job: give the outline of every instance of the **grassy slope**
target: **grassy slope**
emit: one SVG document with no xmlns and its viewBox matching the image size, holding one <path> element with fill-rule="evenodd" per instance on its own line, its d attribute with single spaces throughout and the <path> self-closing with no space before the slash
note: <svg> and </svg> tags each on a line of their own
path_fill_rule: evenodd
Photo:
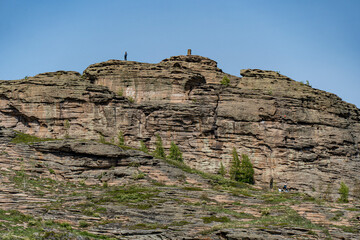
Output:
<svg viewBox="0 0 360 240">
<path fill-rule="evenodd" d="M 218 230 L 242 228 L 263 229 L 301 228 L 304 236 L 331 239 L 331 231 L 336 230 L 346 233 L 359 234 L 359 223 L 355 218 L 360 216 L 360 208 L 354 204 L 339 204 L 318 199 L 314 199 L 300 193 L 279 193 L 275 191 L 260 190 L 251 186 L 229 180 L 218 175 L 205 173 L 191 168 L 180 162 L 169 160 L 163 160 L 168 163 L 182 169 L 185 173 L 205 179 L 209 182 L 208 186 L 196 186 L 185 181 L 180 185 L 169 185 L 157 182 L 144 174 L 133 177 L 133 181 L 127 185 L 121 186 L 106 186 L 108 184 L 88 186 L 82 181 L 73 183 L 46 178 L 24 171 L 0 171 L 3 186 L 14 189 L 26 195 L 43 199 L 43 202 L 32 203 L 33 211 L 39 214 L 24 214 L 21 209 L 13 210 L 0 210 L 0 239 L 50 239 L 73 238 L 77 236 L 85 236 L 91 239 L 113 239 L 117 236 L 102 233 L 103 228 L 110 227 L 128 230 L 143 230 L 160 229 L 166 231 L 186 231 L 198 227 L 197 236 L 210 236 Z M 154 213 L 161 215 L 166 210 L 170 209 L 175 205 L 180 209 L 191 208 L 191 213 L 183 213 L 179 218 L 151 221 L 145 217 Z M 325 217 L 325 222 L 316 223 L 313 219 L 297 209 L 304 205 L 309 206 L 316 212 Z M 26 136 L 19 134 L 14 143 L 29 143 L 43 140 Z M 144 214 L 143 217 L 131 219 L 132 213 Z M 220 201 L 218 197 L 222 197 L 228 201 Z M 120 213 L 124 213 L 123 218 L 119 218 Z"/>
</svg>

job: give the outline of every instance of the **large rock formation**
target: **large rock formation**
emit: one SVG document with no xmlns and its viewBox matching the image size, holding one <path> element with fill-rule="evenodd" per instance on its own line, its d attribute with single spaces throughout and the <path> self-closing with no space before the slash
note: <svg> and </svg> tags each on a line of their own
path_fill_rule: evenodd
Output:
<svg viewBox="0 0 360 240">
<path fill-rule="evenodd" d="M 0 239 L 64 239 L 79 240 L 102 239 L 152 239 L 156 240 L 173 239 L 213 240 L 234 239 L 257 239 L 261 240 L 276 239 L 359 239 L 359 219 L 360 206 L 356 203 L 342 204 L 323 201 L 319 204 L 306 194 L 292 193 L 280 193 L 276 191 L 262 191 L 255 187 L 227 180 L 221 177 L 196 171 L 177 161 L 156 159 L 152 156 L 143 152 L 87 140 L 62 140 L 40 139 L 32 136 L 21 134 L 10 129 L 0 128 Z"/>
<path fill-rule="evenodd" d="M 27 79 L 15 81 L 1 81 L 0 86 L 0 125 L 40 137 L 88 139 L 98 139 L 102 135 L 108 142 L 117 141 L 118 132 L 124 133 L 126 144 L 136 148 L 142 139 L 151 149 L 158 133 L 162 138 L 166 149 L 170 147 L 171 140 L 181 147 L 186 163 L 193 167 L 214 173 L 219 169 L 221 161 L 227 168 L 232 158 L 231 151 L 235 147 L 240 154 L 248 154 L 255 168 L 256 180 L 257 184 L 268 184 L 272 177 L 277 184 L 285 182 L 293 188 L 317 194 L 328 191 L 330 184 L 335 184 L 331 191 L 336 194 L 338 185 L 342 181 L 348 184 L 352 192 L 359 183 L 359 169 L 360 112 L 355 106 L 342 101 L 339 97 L 293 80 L 276 72 L 253 69 L 241 70 L 242 77 L 231 76 L 222 72 L 215 61 L 201 56 L 175 56 L 156 64 L 114 60 L 90 65 L 83 73 L 61 71 L 41 74 Z M 226 86 L 219 83 L 226 74 L 230 80 L 230 85 Z"/>
</svg>

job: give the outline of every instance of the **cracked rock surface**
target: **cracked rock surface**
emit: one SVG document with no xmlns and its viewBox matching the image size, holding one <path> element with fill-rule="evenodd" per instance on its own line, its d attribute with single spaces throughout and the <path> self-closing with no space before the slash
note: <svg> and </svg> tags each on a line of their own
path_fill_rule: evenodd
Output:
<svg viewBox="0 0 360 240">
<path fill-rule="evenodd" d="M 70 140 L 34 139 L 26 143 L 18 140 L 19 134 L 11 129 L 0 128 L 0 238 L 7 239 L 176 239 L 222 240 L 231 239 L 359 239 L 359 231 L 360 205 L 356 202 L 341 204 L 327 200 L 313 198 L 306 194 L 295 192 L 284 193 L 230 181 L 217 175 L 208 174 L 191 168 L 180 162 L 155 158 L 150 155 L 140 151 L 94 141 Z"/>
<path fill-rule="evenodd" d="M 297 190 L 317 195 L 325 192 L 329 185 L 334 184 L 339 185 L 342 180 L 350 186 L 350 194 L 359 183 L 359 142 L 360 132 L 359 109 L 334 95 L 295 81 L 277 72 L 254 69 L 241 70 L 242 78 L 223 73 L 215 61 L 204 57 L 194 56 L 174 56 L 155 64 L 115 60 L 90 65 L 83 73 L 61 71 L 36 75 L 25 80 L 5 81 L 0 82 L 0 125 L 40 137 L 82 139 L 95 140 L 102 136 L 109 142 L 117 142 L 119 132 L 123 133 L 127 146 L 139 147 L 139 141 L 143 141 L 148 147 L 153 148 L 157 133 L 162 137 L 165 149 L 169 149 L 172 140 L 179 146 L 188 165 L 209 172 L 217 172 L 222 162 L 227 169 L 230 165 L 232 149 L 235 147 L 240 154 L 248 154 L 255 168 L 255 179 L 258 184 L 268 185 L 272 177 L 279 186 L 285 183 Z M 225 86 L 220 83 L 225 74 L 230 80 L 230 86 Z M 333 199 L 337 198 L 337 191 L 332 191 Z"/>
</svg>

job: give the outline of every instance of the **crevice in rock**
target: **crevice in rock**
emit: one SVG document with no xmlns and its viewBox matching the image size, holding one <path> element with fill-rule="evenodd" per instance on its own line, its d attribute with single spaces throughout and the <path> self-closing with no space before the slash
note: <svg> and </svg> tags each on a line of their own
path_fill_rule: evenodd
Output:
<svg viewBox="0 0 360 240">
<path fill-rule="evenodd" d="M 195 87 L 198 87 L 206 83 L 205 77 L 200 74 L 197 74 L 193 76 L 185 83 L 184 89 L 187 93 L 188 91 L 188 96 L 190 96 L 190 94 Z"/>
<path fill-rule="evenodd" d="M 39 119 L 33 116 L 28 116 L 21 112 L 15 107 L 13 106 L 9 106 L 9 107 L 6 111 L 0 110 L 4 115 L 11 116 L 16 118 L 18 122 L 20 122 L 26 126 L 29 127 L 29 123 L 32 122 L 37 124 L 40 125 Z"/>
<path fill-rule="evenodd" d="M 222 85 L 220 89 L 216 94 L 217 98 L 215 107 L 213 111 L 214 113 L 214 120 L 213 125 L 211 130 L 214 135 L 215 139 L 218 139 L 218 135 L 217 131 L 218 127 L 217 124 L 218 110 L 220 98 L 220 94 L 222 93 L 223 87 Z"/>
</svg>

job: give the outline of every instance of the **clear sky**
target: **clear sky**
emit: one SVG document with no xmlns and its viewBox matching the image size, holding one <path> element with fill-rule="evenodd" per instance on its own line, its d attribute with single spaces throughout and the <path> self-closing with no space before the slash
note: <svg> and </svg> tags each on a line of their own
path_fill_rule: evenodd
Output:
<svg viewBox="0 0 360 240">
<path fill-rule="evenodd" d="M 360 0 L 125 0 L 0 0 L 0 79 L 7 80 L 18 79 L 44 72 L 63 70 L 71 70 L 82 72 L 88 65 L 111 59 L 123 59 L 124 52 L 128 51 L 128 60 L 155 63 L 174 55 L 185 55 L 189 47 L 194 55 L 201 55 L 216 60 L 224 72 L 239 76 L 240 69 L 255 68 L 278 71 L 298 81 L 309 81 L 313 87 L 334 93 L 344 100 L 360 107 Z"/>
</svg>

